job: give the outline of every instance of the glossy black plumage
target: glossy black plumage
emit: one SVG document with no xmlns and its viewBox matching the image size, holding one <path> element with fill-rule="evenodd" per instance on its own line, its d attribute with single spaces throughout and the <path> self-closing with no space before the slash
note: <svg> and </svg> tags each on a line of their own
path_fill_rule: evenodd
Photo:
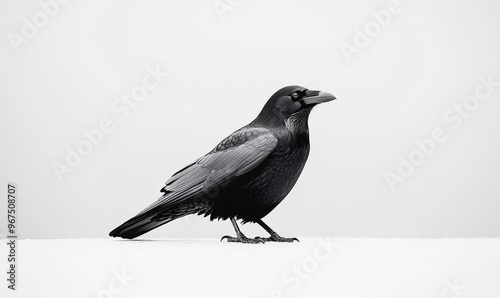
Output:
<svg viewBox="0 0 500 298">
<path fill-rule="evenodd" d="M 309 154 L 309 140 L 308 117 L 313 107 L 317 104 L 335 99 L 330 93 L 311 91 L 299 86 L 288 86 L 277 91 L 268 101 L 256 119 L 246 126 L 236 131 L 223 140 L 210 152 L 173 175 L 161 190 L 163 194 L 159 199 L 134 217 L 112 231 L 109 236 L 128 238 L 134 238 L 173 220 L 189 214 L 209 215 L 211 219 L 232 219 L 238 238 L 226 236 L 229 241 L 256 242 L 245 237 L 238 228 L 234 219 L 240 219 L 244 222 L 257 222 L 267 230 L 274 238 L 268 241 L 279 241 L 288 238 L 282 238 L 260 220 L 274 209 L 287 195 L 294 186 L 304 167 Z"/>
</svg>

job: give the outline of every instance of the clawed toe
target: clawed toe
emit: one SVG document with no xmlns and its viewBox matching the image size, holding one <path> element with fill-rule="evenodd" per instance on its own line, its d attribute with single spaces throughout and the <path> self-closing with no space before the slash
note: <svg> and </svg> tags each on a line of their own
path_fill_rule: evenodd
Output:
<svg viewBox="0 0 500 298">
<path fill-rule="evenodd" d="M 236 233 L 237 237 L 225 236 L 224 235 L 221 239 L 222 242 L 225 238 L 229 242 L 251 243 L 252 244 L 262 243 L 269 242 L 285 242 L 292 243 L 295 241 L 299 242 L 298 238 L 286 238 L 282 237 L 274 231 L 261 220 L 255 221 L 260 225 L 270 234 L 269 238 L 256 237 L 252 239 L 246 237 L 241 231 L 238 226 L 234 217 L 230 218 Z"/>
<path fill-rule="evenodd" d="M 295 237 L 291 238 L 286 238 L 282 237 L 277 234 L 274 234 L 267 238 L 256 237 L 255 239 L 260 239 L 266 242 L 285 242 L 292 243 L 295 241 L 299 242 L 300 241 L 296 238 Z"/>
<path fill-rule="evenodd" d="M 236 242 L 233 240 L 237 238 L 233 237 L 230 236 L 226 235 L 222 237 L 220 241 L 222 242 L 224 239 L 227 239 L 227 242 Z"/>
<path fill-rule="evenodd" d="M 222 242 L 225 238 L 227 241 L 228 242 L 236 242 L 252 244 L 265 243 L 265 242 L 263 239 L 255 238 L 254 239 L 248 238 L 247 237 L 243 235 L 239 235 L 238 237 L 233 237 L 225 235 L 221 239 Z"/>
</svg>

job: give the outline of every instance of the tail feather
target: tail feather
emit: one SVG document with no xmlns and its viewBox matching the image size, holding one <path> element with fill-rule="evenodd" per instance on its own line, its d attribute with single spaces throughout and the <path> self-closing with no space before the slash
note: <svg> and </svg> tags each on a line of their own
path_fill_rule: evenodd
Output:
<svg viewBox="0 0 500 298">
<path fill-rule="evenodd" d="M 109 235 L 113 237 L 120 237 L 128 239 L 133 239 L 171 221 L 177 218 L 172 218 L 167 220 L 159 221 L 151 221 L 151 218 L 146 218 L 141 220 L 132 222 L 128 221 L 111 231 Z"/>
<path fill-rule="evenodd" d="M 195 204 L 187 202 L 183 202 L 183 203 L 168 207 L 160 205 L 154 206 L 153 208 L 149 207 L 113 230 L 108 235 L 112 237 L 120 237 L 128 239 L 133 239 L 158 227 L 179 218 L 192 214 L 203 213 L 207 212 L 208 204 Z"/>
</svg>

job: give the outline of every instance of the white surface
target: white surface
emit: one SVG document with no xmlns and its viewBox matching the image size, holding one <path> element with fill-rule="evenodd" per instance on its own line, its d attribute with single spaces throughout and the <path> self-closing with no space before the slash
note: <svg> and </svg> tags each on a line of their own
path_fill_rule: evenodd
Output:
<svg viewBox="0 0 500 298">
<path fill-rule="evenodd" d="M 22 240 L 19 246 L 19 290 L 15 293 L 6 290 L 5 281 L 2 277 L 1 297 L 246 297 L 272 297 L 273 291 L 280 291 L 288 297 L 324 297 L 409 298 L 438 297 L 454 298 L 453 291 L 447 290 L 450 283 L 460 284 L 460 297 L 481 298 L 500 297 L 500 239 L 485 238 L 481 239 L 445 239 L 441 240 L 403 239 L 303 239 L 300 243 L 286 244 L 245 245 L 232 243 L 222 243 L 215 239 L 197 240 L 170 240 L 132 241 L 108 239 L 50 240 Z M 114 274 L 123 271 L 133 278 L 123 284 L 115 280 Z M 296 265 L 309 277 L 301 279 L 291 271 Z M 1 240 L 2 260 L 6 254 L 5 240 Z M 110 285 L 116 289 L 114 294 L 109 291 Z M 331 249 L 326 243 L 335 243 Z"/>
</svg>

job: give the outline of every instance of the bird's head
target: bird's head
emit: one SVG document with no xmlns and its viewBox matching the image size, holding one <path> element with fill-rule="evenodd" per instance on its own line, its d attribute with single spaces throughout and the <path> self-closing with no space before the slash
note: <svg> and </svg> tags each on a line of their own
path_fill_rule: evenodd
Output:
<svg viewBox="0 0 500 298">
<path fill-rule="evenodd" d="M 282 123 L 291 117 L 307 118 L 312 108 L 316 105 L 336 99 L 336 97 L 329 93 L 321 91 L 310 90 L 304 87 L 298 86 L 288 86 L 283 88 L 282 88 L 272 95 L 255 121 L 269 123 Z"/>
</svg>

